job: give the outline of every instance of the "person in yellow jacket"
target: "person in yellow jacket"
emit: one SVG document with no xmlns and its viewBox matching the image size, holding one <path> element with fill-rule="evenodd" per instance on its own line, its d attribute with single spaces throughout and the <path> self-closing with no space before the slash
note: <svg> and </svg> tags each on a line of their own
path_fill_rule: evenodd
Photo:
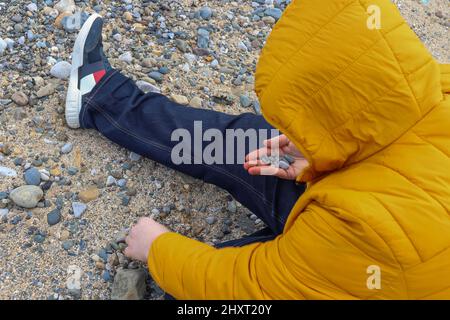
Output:
<svg viewBox="0 0 450 320">
<path fill-rule="evenodd" d="M 130 80 L 111 68 L 103 54 L 97 54 L 99 37 L 89 35 L 99 22 L 90 19 L 79 34 L 86 34 L 76 45 L 75 51 L 84 45 L 87 52 L 77 68 L 95 72 L 90 81 L 77 91 L 74 81 L 68 93 L 67 120 L 72 127 L 95 128 L 111 140 L 173 168 L 222 186 L 269 225 L 260 234 L 225 245 L 214 247 L 175 233 L 150 218 L 143 219 L 130 230 L 126 255 L 147 262 L 151 276 L 168 293 L 178 299 L 450 299 L 450 66 L 437 63 L 402 18 L 390 0 L 294 0 L 277 23 L 264 48 L 256 71 L 256 88 L 264 118 L 251 115 L 230 116 L 210 111 L 178 106 L 159 94 L 142 94 Z M 208 128 L 278 128 L 283 134 L 269 138 L 261 148 L 249 153 L 243 166 L 170 163 L 169 131 L 180 126 L 188 127 L 196 120 L 204 121 Z M 289 167 L 276 168 L 263 159 L 275 151 L 287 156 Z M 96 60 L 103 61 L 101 70 L 83 67 Z M 379 22 L 371 23 L 373 10 L 378 10 Z"/>
</svg>

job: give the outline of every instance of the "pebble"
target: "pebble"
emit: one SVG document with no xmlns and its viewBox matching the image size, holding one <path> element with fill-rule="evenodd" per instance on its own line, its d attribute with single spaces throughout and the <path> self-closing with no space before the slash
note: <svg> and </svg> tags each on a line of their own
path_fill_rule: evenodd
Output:
<svg viewBox="0 0 450 320">
<path fill-rule="evenodd" d="M 209 31 L 203 28 L 199 28 L 197 32 L 198 36 L 197 44 L 199 48 L 203 49 L 207 49 L 209 47 L 210 35 Z"/>
<path fill-rule="evenodd" d="M 68 12 L 73 12 L 76 10 L 76 6 L 74 2 L 74 0 L 60 0 L 54 7 L 54 9 L 58 10 L 59 13 Z"/>
<path fill-rule="evenodd" d="M 98 253 L 98 257 L 100 257 L 103 261 L 104 262 L 106 263 L 108 259 L 108 255 L 105 249 L 100 249 Z"/>
<path fill-rule="evenodd" d="M 65 80 L 69 79 L 72 67 L 72 66 L 69 62 L 65 61 L 60 61 L 53 65 L 50 71 L 50 74 L 54 77 L 64 80 Z"/>
<path fill-rule="evenodd" d="M 125 195 L 121 197 L 121 204 L 124 206 L 128 206 L 130 202 L 131 198 L 130 196 Z"/>
<path fill-rule="evenodd" d="M 282 159 L 283 160 L 280 160 L 278 164 L 280 166 L 278 167 L 284 170 L 288 170 L 290 166 L 290 164 L 286 161 Z"/>
<path fill-rule="evenodd" d="M 276 20 L 279 20 L 281 18 L 282 14 L 282 10 L 278 8 L 267 8 L 264 12 L 265 15 L 268 16 L 272 17 Z"/>
<path fill-rule="evenodd" d="M 27 184 L 29 185 L 33 185 L 37 186 L 40 184 L 41 180 L 41 174 L 37 168 L 33 167 L 25 171 L 24 175 L 24 179 Z"/>
<path fill-rule="evenodd" d="M 117 270 L 112 287 L 111 298 L 113 300 L 141 300 L 144 298 L 146 291 L 146 279 L 147 273 L 144 269 L 138 268 L 140 269 L 121 269 Z"/>
<path fill-rule="evenodd" d="M 189 101 L 189 105 L 195 108 L 202 108 L 203 102 L 203 100 L 199 97 L 195 96 L 197 97 L 192 98 L 190 102 Z"/>
<path fill-rule="evenodd" d="M 126 21 L 130 22 L 133 21 L 133 15 L 129 12 L 124 12 L 123 17 Z"/>
<path fill-rule="evenodd" d="M 79 168 L 74 167 L 69 167 L 67 170 L 67 172 L 69 175 L 73 175 L 72 176 L 77 174 L 79 170 L 77 169 Z"/>
<path fill-rule="evenodd" d="M 109 176 L 107 177 L 106 186 L 109 187 L 117 184 L 117 182 L 116 178 L 113 177 L 113 176 Z"/>
<path fill-rule="evenodd" d="M 68 33 L 76 32 L 80 29 L 85 20 L 87 20 L 87 14 L 84 12 L 81 13 L 81 17 L 80 19 L 80 14 L 68 15 L 63 15 L 63 16 L 60 23 L 65 31 L 70 32 Z"/>
<path fill-rule="evenodd" d="M 171 99 L 175 102 L 179 104 L 186 105 L 190 104 L 189 103 L 189 101 L 187 97 L 182 95 L 172 94 L 171 97 Z"/>
<path fill-rule="evenodd" d="M 38 98 L 42 98 L 50 95 L 54 93 L 55 91 L 55 87 L 53 84 L 49 84 L 45 86 L 40 88 L 36 93 L 36 95 Z"/>
<path fill-rule="evenodd" d="M 81 217 L 87 209 L 87 205 L 83 203 L 79 202 L 73 202 L 72 205 L 73 214 L 75 218 L 81 218 Z"/>
<path fill-rule="evenodd" d="M 149 77 L 156 81 L 157 82 L 162 82 L 164 78 L 164 75 L 159 72 L 155 71 L 149 73 Z"/>
<path fill-rule="evenodd" d="M 283 156 L 284 160 L 290 164 L 294 163 L 295 161 L 295 159 L 291 156 L 287 154 Z"/>
<path fill-rule="evenodd" d="M 124 188 L 126 186 L 127 182 L 127 180 L 125 179 L 121 179 L 117 180 L 117 186 L 118 186 L 122 188 Z"/>
<path fill-rule="evenodd" d="M 16 104 L 20 106 L 24 106 L 28 105 L 29 101 L 28 96 L 24 93 L 20 91 L 17 91 L 19 92 L 15 92 L 11 97 L 11 100 L 16 103 Z"/>
<path fill-rule="evenodd" d="M 17 176 L 17 172 L 14 170 L 7 167 L 0 166 L 0 176 L 12 177 L 16 177 Z"/>
<path fill-rule="evenodd" d="M 67 270 L 68 277 L 66 281 L 66 287 L 68 290 L 69 294 L 77 298 L 81 297 L 81 281 L 82 275 L 83 273 L 81 268 L 75 265 L 70 265 Z"/>
<path fill-rule="evenodd" d="M 141 155 L 137 154 L 138 153 L 131 152 L 129 157 L 131 161 L 137 162 L 138 161 L 141 159 Z"/>
<path fill-rule="evenodd" d="M 122 41 L 122 37 L 120 33 L 117 33 L 113 35 L 113 39 L 118 42 Z"/>
<path fill-rule="evenodd" d="M 213 225 L 217 220 L 218 219 L 214 216 L 209 216 L 205 219 L 206 221 L 209 225 Z"/>
<path fill-rule="evenodd" d="M 1 208 L 0 211 L 0 220 L 2 220 L 2 221 L 8 218 L 7 217 L 7 216 L 9 212 L 9 209 L 7 208 Z"/>
<path fill-rule="evenodd" d="M 199 14 L 202 19 L 205 20 L 209 20 L 213 15 L 213 11 L 210 7 L 204 6 L 199 10 Z"/>
<path fill-rule="evenodd" d="M 41 234 L 36 234 L 33 239 L 36 243 L 43 243 L 45 240 L 45 236 L 44 236 Z"/>
<path fill-rule="evenodd" d="M 3 54 L 7 48 L 8 46 L 6 41 L 4 41 L 1 37 L 0 40 L 0 55 L 4 55 Z"/>
<path fill-rule="evenodd" d="M 189 46 L 187 42 L 183 40 L 179 39 L 176 39 L 175 41 L 175 45 L 181 52 L 185 53 L 189 51 Z"/>
<path fill-rule="evenodd" d="M 36 4 L 35 3 L 31 3 L 26 6 L 26 7 L 28 11 L 32 12 L 36 12 L 37 10 L 38 9 Z"/>
<path fill-rule="evenodd" d="M 124 53 L 119 56 L 119 60 L 120 60 L 129 64 L 131 64 L 133 59 L 131 52 L 126 52 Z"/>
<path fill-rule="evenodd" d="M 240 99 L 241 106 L 246 108 L 251 106 L 252 104 L 252 100 L 246 95 L 242 95 L 241 94 Z"/>
<path fill-rule="evenodd" d="M 13 190 L 10 194 L 10 199 L 17 205 L 24 208 L 35 208 L 43 196 L 43 191 L 39 187 L 31 185 L 26 185 L 17 188 Z"/>
<path fill-rule="evenodd" d="M 246 52 L 247 50 L 248 52 L 248 47 L 246 46 L 244 42 L 240 41 L 238 44 L 238 49 L 239 49 Z"/>
<path fill-rule="evenodd" d="M 256 100 L 252 102 L 253 106 L 253 108 L 256 114 L 261 115 L 262 113 L 260 104 L 258 100 Z"/>
<path fill-rule="evenodd" d="M 61 150 L 60 150 L 62 154 L 66 154 L 70 153 L 73 149 L 73 144 L 71 143 L 68 143 L 64 144 L 61 148 Z"/>
<path fill-rule="evenodd" d="M 61 220 L 61 213 L 59 209 L 57 208 L 47 214 L 47 223 L 51 226 L 58 224 Z"/>
<path fill-rule="evenodd" d="M 65 240 L 67 241 L 63 241 L 62 245 L 63 249 L 67 251 L 71 249 L 74 245 L 74 241 L 70 240 Z"/>
<path fill-rule="evenodd" d="M 99 197 L 100 193 L 97 187 L 91 187 L 87 189 L 82 191 L 78 194 L 79 199 L 85 203 L 87 203 L 96 199 Z"/>
<path fill-rule="evenodd" d="M 109 271 L 105 270 L 104 270 L 102 274 L 102 277 L 105 282 L 107 282 L 111 281 L 111 276 Z"/>
<path fill-rule="evenodd" d="M 266 16 L 262 18 L 262 21 L 267 25 L 272 25 L 276 23 L 276 19 L 274 17 L 270 16 Z"/>
<path fill-rule="evenodd" d="M 138 80 L 136 83 L 136 85 L 139 89 L 145 93 L 153 92 L 154 93 L 161 93 L 160 89 L 157 87 L 148 82 L 142 80 Z"/>
<path fill-rule="evenodd" d="M 229 201 L 227 205 L 227 211 L 231 213 L 236 213 L 237 211 L 237 206 L 235 201 L 233 200 L 231 201 Z"/>
</svg>

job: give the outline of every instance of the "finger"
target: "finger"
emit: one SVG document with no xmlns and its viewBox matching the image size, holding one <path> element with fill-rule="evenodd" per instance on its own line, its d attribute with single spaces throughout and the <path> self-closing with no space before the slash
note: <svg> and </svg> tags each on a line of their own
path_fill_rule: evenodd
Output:
<svg viewBox="0 0 450 320">
<path fill-rule="evenodd" d="M 124 255 L 128 257 L 131 257 L 131 251 L 130 247 L 126 247 L 124 251 Z"/>
<path fill-rule="evenodd" d="M 244 168 L 247 170 L 252 167 L 262 167 L 271 165 L 259 160 L 252 160 L 254 161 L 249 161 L 244 163 Z"/>
<path fill-rule="evenodd" d="M 248 171 L 250 175 L 272 176 L 276 176 L 277 172 L 279 169 L 272 166 L 266 165 L 268 166 L 260 166 L 249 168 Z"/>
<path fill-rule="evenodd" d="M 125 239 L 125 242 L 128 246 L 130 244 L 131 240 L 132 239 L 130 235 L 127 235 Z"/>
<path fill-rule="evenodd" d="M 280 135 L 278 136 L 264 141 L 264 145 L 268 147 L 268 148 L 277 149 L 287 145 L 289 143 L 289 139 L 284 135 Z"/>
<path fill-rule="evenodd" d="M 142 217 L 138 220 L 138 224 L 140 224 L 148 222 L 152 222 L 154 220 L 149 217 Z"/>
<path fill-rule="evenodd" d="M 245 161 L 249 162 L 254 161 L 261 160 L 265 157 L 276 156 L 280 157 L 284 155 L 286 153 L 282 150 L 276 149 L 262 148 L 254 151 L 250 153 L 246 156 Z"/>
<path fill-rule="evenodd" d="M 267 155 L 267 148 L 262 148 L 255 150 L 251 152 L 246 156 L 245 160 L 247 161 L 256 160 L 265 155 Z"/>
</svg>

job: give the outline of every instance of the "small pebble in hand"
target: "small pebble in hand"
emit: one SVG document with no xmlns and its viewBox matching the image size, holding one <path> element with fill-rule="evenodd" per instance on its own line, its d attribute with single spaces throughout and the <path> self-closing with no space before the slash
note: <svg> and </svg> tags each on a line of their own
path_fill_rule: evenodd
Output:
<svg viewBox="0 0 450 320">
<path fill-rule="evenodd" d="M 271 164 L 271 161 L 268 156 L 265 155 L 260 158 L 260 159 L 262 163 L 267 165 Z"/>
<path fill-rule="evenodd" d="M 281 160 L 280 160 L 278 165 L 279 167 L 280 168 L 284 170 L 285 170 L 289 169 L 290 165 L 288 162 L 283 159 Z"/>
<path fill-rule="evenodd" d="M 285 154 L 283 158 L 284 158 L 284 160 L 290 164 L 294 163 L 295 161 L 293 157 L 289 155 Z"/>
</svg>

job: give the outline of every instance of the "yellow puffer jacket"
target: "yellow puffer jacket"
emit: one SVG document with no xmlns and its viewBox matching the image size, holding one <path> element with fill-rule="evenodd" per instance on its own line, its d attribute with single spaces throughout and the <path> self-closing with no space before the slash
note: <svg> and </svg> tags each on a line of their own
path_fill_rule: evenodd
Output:
<svg viewBox="0 0 450 320">
<path fill-rule="evenodd" d="M 177 298 L 199 299 L 413 299 L 450 298 L 450 66 L 438 65 L 402 18 L 394 5 L 388 0 L 297 0 L 290 5 L 270 36 L 259 63 L 256 88 L 265 118 L 289 137 L 303 152 L 311 165 L 297 179 L 308 182 L 308 188 L 293 208 L 283 234 L 273 241 L 236 248 L 217 249 L 174 233 L 164 234 L 153 243 L 149 256 L 149 267 L 152 275 L 159 285 Z M 374 3 L 381 8 L 381 29 L 369 29 L 367 8 Z M 376 285 L 379 278 L 381 288 Z"/>
</svg>

